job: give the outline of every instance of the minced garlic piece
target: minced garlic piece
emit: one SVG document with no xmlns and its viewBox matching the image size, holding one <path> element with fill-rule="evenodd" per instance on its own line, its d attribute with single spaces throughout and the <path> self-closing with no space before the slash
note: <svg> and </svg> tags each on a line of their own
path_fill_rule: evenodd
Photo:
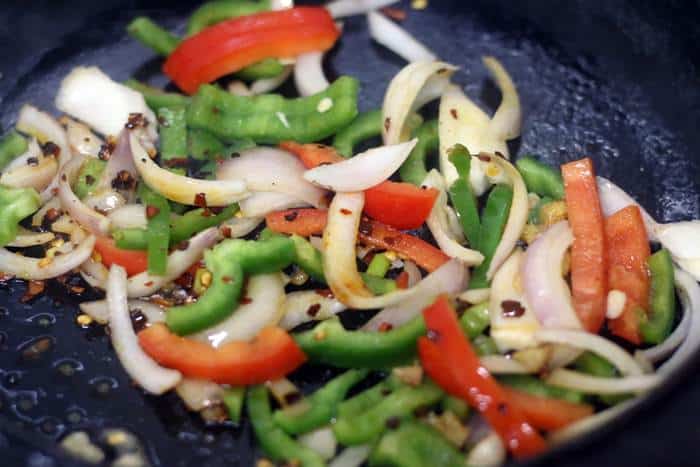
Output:
<svg viewBox="0 0 700 467">
<path fill-rule="evenodd" d="M 317 111 L 320 113 L 324 113 L 331 109 L 333 106 L 333 101 L 330 97 L 325 97 L 318 103 L 317 107 Z"/>
</svg>

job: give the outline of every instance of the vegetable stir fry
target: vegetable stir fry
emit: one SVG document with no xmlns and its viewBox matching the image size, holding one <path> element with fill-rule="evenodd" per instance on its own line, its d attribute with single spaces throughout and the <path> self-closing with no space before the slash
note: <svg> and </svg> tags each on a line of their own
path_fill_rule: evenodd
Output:
<svg viewBox="0 0 700 467">
<path fill-rule="evenodd" d="M 181 38 L 142 16 L 128 25 L 128 34 L 164 58 L 163 70 L 178 91 L 165 91 L 137 81 L 117 82 L 95 67 L 77 67 L 64 78 L 55 99 L 59 119 L 28 104 L 21 109 L 16 126 L 0 140 L 0 273 L 36 282 L 76 274 L 107 299 L 81 304 L 82 311 L 109 328 L 115 352 L 135 384 L 149 394 L 177 391 L 188 407 L 210 417 L 202 398 L 220 406 L 233 423 L 251 423 L 264 457 L 302 467 L 499 465 L 508 458 L 532 458 L 556 443 L 592 429 L 639 402 L 696 351 L 700 343 L 700 220 L 659 224 L 614 183 L 596 175 L 595 158 L 572 154 L 562 167 L 547 166 L 535 156 L 509 154 L 507 142 L 520 136 L 522 113 L 516 83 L 496 57 L 482 59 L 503 98 L 492 116 L 466 96 L 452 66 L 380 12 L 388 0 L 336 0 L 323 7 L 294 6 L 277 1 L 215 0 L 195 10 Z M 387 85 L 384 101 L 373 110 L 359 113 L 360 82 L 350 75 L 328 80 L 322 67 L 323 54 L 342 41 L 340 17 L 367 13 L 371 37 L 409 62 Z M 295 370 L 311 365 L 330 367 L 334 377 L 305 395 L 294 385 Z M 271 93 L 293 76 L 299 97 Z M 143 318 L 136 327 L 129 315 L 137 306 Z M 438 100 L 437 114 L 424 109 Z"/>
</svg>

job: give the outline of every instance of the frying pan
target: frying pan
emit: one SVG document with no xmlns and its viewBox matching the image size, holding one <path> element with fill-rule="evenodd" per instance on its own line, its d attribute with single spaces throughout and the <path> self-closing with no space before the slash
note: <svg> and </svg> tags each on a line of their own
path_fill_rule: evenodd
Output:
<svg viewBox="0 0 700 467">
<path fill-rule="evenodd" d="M 404 25 L 442 57 L 462 67 L 455 80 L 466 85 L 467 93 L 492 110 L 500 97 L 480 64 L 480 56 L 490 54 L 501 59 L 518 85 L 525 113 L 523 135 L 511 148 L 519 154 L 534 152 L 553 164 L 587 155 L 594 159 L 599 173 L 615 181 L 634 196 L 660 221 L 700 218 L 700 132 L 700 83 L 697 76 L 700 63 L 700 5 L 696 2 L 546 0 L 515 2 L 506 0 L 430 1 L 427 11 L 413 11 L 406 0 L 399 5 L 409 13 Z M 256 454 L 249 426 L 206 426 L 197 415 L 189 414 L 175 396 L 150 397 L 133 387 L 115 357 L 107 336 L 98 327 L 80 328 L 75 322 L 77 302 L 86 299 L 66 293 L 62 285 L 52 283 L 47 294 L 28 305 L 20 302 L 25 287 L 19 281 L 0 285 L 0 465 L 61 466 L 77 465 L 55 449 L 55 441 L 74 429 L 84 429 L 97 436 L 106 427 L 126 428 L 140 438 L 153 465 L 253 466 Z M 97 64 L 118 81 L 133 75 L 156 84 L 166 84 L 159 74 L 159 60 L 124 35 L 124 25 L 136 15 L 146 13 L 169 28 L 180 28 L 192 5 L 185 1 L 75 0 L 70 2 L 5 0 L 0 15 L 0 123 L 4 130 L 12 125 L 22 103 L 29 102 L 49 110 L 60 79 L 76 64 Z M 692 363 L 641 406 L 609 426 L 570 445 L 556 449 L 532 464 L 568 466 L 601 465 L 697 465 L 697 447 L 700 437 L 695 416 L 700 409 L 700 379 Z M 379 106 L 388 81 L 402 65 L 402 61 L 369 41 L 362 17 L 347 20 L 341 46 L 327 59 L 330 76 L 350 73 L 362 80 L 361 105 L 363 110 Z M 304 389 L 328 375 L 324 369 L 305 369 L 294 376 Z M 23 350 L 40 338 L 49 338 L 52 347 L 39 358 L 25 358 Z"/>
</svg>

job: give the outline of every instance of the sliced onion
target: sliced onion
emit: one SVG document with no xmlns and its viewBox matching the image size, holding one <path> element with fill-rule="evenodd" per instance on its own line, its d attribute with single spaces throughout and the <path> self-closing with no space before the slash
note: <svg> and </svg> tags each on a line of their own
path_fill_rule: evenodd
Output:
<svg viewBox="0 0 700 467">
<path fill-rule="evenodd" d="M 349 159 L 332 164 L 318 166 L 305 172 L 303 178 L 319 186 L 338 192 L 344 192 L 361 191 L 375 186 L 389 178 L 403 163 L 410 154 L 417 142 L 415 138 L 407 142 L 379 147 L 370 149 Z"/>
<path fill-rule="evenodd" d="M 43 205 L 32 217 L 31 223 L 32 227 L 38 227 L 42 225 L 44 221 L 46 215 L 49 210 L 54 209 L 60 212 L 61 208 L 60 201 L 57 197 L 53 197 Z"/>
<path fill-rule="evenodd" d="M 408 287 L 412 287 L 422 280 L 422 274 L 415 262 L 408 260 L 404 260 L 404 271 L 408 276 Z"/>
<path fill-rule="evenodd" d="M 328 464 L 328 467 L 358 467 L 362 466 L 369 455 L 371 448 L 369 445 L 358 445 L 356 446 L 346 447 L 339 455 Z"/>
<path fill-rule="evenodd" d="M 434 204 L 430 214 L 426 222 L 435 240 L 442 251 L 449 256 L 461 260 L 465 265 L 472 266 L 477 266 L 483 262 L 484 256 L 478 251 L 464 247 L 452 236 L 451 231 L 446 213 L 447 203 L 447 196 L 443 178 L 437 170 L 432 169 L 421 185 L 434 188 L 438 190 L 439 194 Z"/>
<path fill-rule="evenodd" d="M 240 211 L 244 217 L 263 217 L 272 212 L 294 208 L 309 206 L 311 204 L 284 193 L 268 192 L 264 191 L 254 193 L 249 197 L 239 202 Z"/>
<path fill-rule="evenodd" d="M 393 52 L 410 62 L 427 61 L 437 60 L 437 56 L 423 44 L 408 32 L 397 24 L 376 11 L 368 11 L 367 16 L 370 37 Z"/>
<path fill-rule="evenodd" d="M 130 311 L 140 310 L 147 320 L 149 325 L 165 321 L 165 313 L 163 309 L 154 303 L 142 300 L 128 300 L 128 307 Z M 81 311 L 89 316 L 94 320 L 100 324 L 107 324 L 109 321 L 109 308 L 106 300 L 96 300 L 98 301 L 84 302 L 79 305 Z"/>
<path fill-rule="evenodd" d="M 67 117 L 63 117 L 61 121 L 66 127 L 66 135 L 68 145 L 73 154 L 77 154 L 92 157 L 98 157 L 101 148 L 103 144 L 102 139 L 95 135 L 88 126 Z"/>
<path fill-rule="evenodd" d="M 184 402 L 188 409 L 198 412 L 205 408 L 222 403 L 223 400 L 224 390 L 219 384 L 207 380 L 188 378 L 183 378 L 175 388 L 176 392 Z"/>
<path fill-rule="evenodd" d="M 521 249 L 517 248 L 500 268 L 494 276 L 491 285 L 489 309 L 491 327 L 490 334 L 501 352 L 513 349 L 517 350 L 536 346 L 535 333 L 540 327 L 540 323 L 523 293 L 521 284 L 522 280 L 520 272 L 524 261 L 525 255 Z M 517 301 L 524 310 L 522 314 L 514 316 L 504 316 L 502 305 L 504 301 Z"/>
<path fill-rule="evenodd" d="M 127 302 L 127 279 L 126 272 L 121 266 L 112 265 L 109 274 L 106 293 L 109 310 L 110 337 L 117 356 L 131 378 L 148 392 L 154 394 L 161 394 L 175 387 L 181 381 L 181 374 L 177 371 L 161 367 L 143 351 L 139 345 L 137 337 L 133 329 Z"/>
<path fill-rule="evenodd" d="M 464 243 L 466 239 L 458 217 L 453 207 L 448 205 L 444 209 L 446 216 L 447 220 L 447 224 L 452 237 L 459 243 Z M 444 184 L 444 178 L 443 181 Z"/>
<path fill-rule="evenodd" d="M 624 375 L 640 375 L 644 373 L 638 362 L 626 351 L 618 345 L 607 339 L 598 335 L 581 330 L 557 329 L 542 329 L 534 335 L 539 342 L 548 343 L 564 344 L 590 351 L 602 357 L 611 363 Z"/>
<path fill-rule="evenodd" d="M 477 304 L 490 300 L 491 290 L 490 288 L 482 288 L 480 289 L 473 289 L 467 290 L 460 294 L 458 298 L 462 301 L 471 304 Z"/>
<path fill-rule="evenodd" d="M 346 306 L 334 298 L 319 293 L 313 290 L 307 290 L 288 293 L 284 302 L 283 315 L 279 324 L 283 329 L 290 330 L 303 323 L 315 320 L 323 320 L 331 318 L 338 313 L 347 309 Z"/>
<path fill-rule="evenodd" d="M 21 248 L 35 246 L 45 244 L 53 240 L 56 236 L 51 232 L 34 232 L 20 227 L 18 232 L 13 241 L 6 245 L 12 247 L 19 247 Z"/>
<path fill-rule="evenodd" d="M 124 128 L 120 133 L 117 142 L 101 176 L 93 190 L 97 195 L 102 197 L 109 196 L 114 190 L 112 186 L 114 179 L 122 172 L 127 172 L 135 178 L 138 174 L 134 162 L 130 140 L 131 132 Z"/>
<path fill-rule="evenodd" d="M 115 209 L 111 211 L 107 214 L 107 218 L 110 220 L 112 229 L 145 228 L 147 227 L 146 206 L 139 204 L 128 204 Z"/>
<path fill-rule="evenodd" d="M 593 376 L 575 371 L 563 369 L 556 369 L 550 373 L 546 380 L 547 383 L 553 385 L 592 394 L 616 394 L 639 393 L 648 391 L 656 387 L 662 382 L 662 378 L 658 374 L 629 376 L 618 378 L 613 377 L 609 378 Z"/>
<path fill-rule="evenodd" d="M 560 328 L 581 329 L 581 324 L 572 304 L 570 291 L 562 275 L 562 261 L 567 250 L 573 241 L 573 234 L 567 221 L 562 221 L 555 224 L 548 229 L 530 245 L 525 256 L 521 275 L 524 282 L 525 294 L 540 323 L 545 327 Z"/>
<path fill-rule="evenodd" d="M 631 205 L 635 205 L 640 208 L 648 235 L 650 240 L 655 241 L 656 237 L 655 231 L 656 223 L 652 217 L 632 198 L 626 192 L 606 178 L 598 176 L 597 181 L 598 190 L 601 208 L 606 218 L 625 207 Z"/>
<path fill-rule="evenodd" d="M 485 368 L 492 374 L 526 374 L 533 373 L 534 371 L 514 359 L 499 355 L 488 355 L 480 357 L 481 365 Z"/>
<path fill-rule="evenodd" d="M 256 80 L 250 86 L 250 91 L 252 95 L 258 95 L 268 93 L 278 88 L 287 81 L 295 66 L 290 65 L 286 65 L 283 71 L 278 75 L 274 77 Z"/>
<path fill-rule="evenodd" d="M 329 425 L 312 431 L 299 436 L 299 443 L 311 449 L 320 455 L 323 460 L 329 460 L 334 456 L 337 446 L 337 442 L 332 429 Z"/>
<path fill-rule="evenodd" d="M 522 115 L 519 97 L 514 84 L 508 73 L 499 61 L 495 57 L 488 56 L 482 58 L 484 64 L 491 74 L 500 90 L 502 97 L 498 108 L 493 116 L 489 125 L 489 130 L 493 138 L 499 140 L 509 140 L 520 136 L 522 121 Z"/>
<path fill-rule="evenodd" d="M 324 73 L 322 64 L 324 52 L 319 52 L 309 52 L 298 56 L 294 69 L 294 76 L 296 88 L 301 96 L 309 96 L 323 91 L 328 88 L 329 83 Z"/>
<path fill-rule="evenodd" d="M 58 122 L 52 116 L 45 112 L 39 110 L 35 107 L 30 105 L 24 105 L 20 110 L 16 126 L 19 131 L 33 136 L 43 144 L 49 142 L 56 144 L 59 148 L 58 160 L 59 168 L 66 164 L 71 157 L 71 153 L 68 146 L 65 131 Z"/>
<path fill-rule="evenodd" d="M 658 240 L 662 245 L 668 249 L 675 258 L 686 260 L 700 259 L 700 229 L 700 220 L 695 220 L 663 224 L 658 224 L 655 229 Z"/>
<path fill-rule="evenodd" d="M 250 302 L 239 305 L 230 317 L 216 325 L 188 337 L 208 343 L 213 347 L 217 348 L 231 341 L 247 341 L 255 337 L 263 327 L 276 325 L 282 315 L 285 298 L 284 282 L 280 273 L 255 275 L 247 281 L 246 296 Z"/>
<path fill-rule="evenodd" d="M 58 170 L 58 164 L 55 158 L 40 156 L 36 165 L 27 165 L 27 164 L 6 170 L 0 176 L 0 185 L 15 188 L 33 188 L 39 192 L 43 192 L 55 178 Z"/>
<path fill-rule="evenodd" d="M 197 234 L 188 241 L 188 247 L 184 250 L 174 250 L 168 257 L 166 271 L 164 275 L 155 276 L 145 271 L 130 277 L 128 280 L 128 297 L 135 298 L 151 295 L 161 288 L 179 277 L 183 274 L 194 264 L 200 260 L 205 250 L 215 244 L 220 238 L 219 230 L 214 226 Z"/>
<path fill-rule="evenodd" d="M 505 463 L 507 454 L 505 446 L 499 435 L 492 431 L 488 435 L 479 441 L 469 452 L 465 465 L 477 467 L 499 467 Z"/>
<path fill-rule="evenodd" d="M 80 120 L 104 135 L 117 135 L 124 127 L 132 113 L 140 113 L 148 120 L 147 130 L 152 140 L 157 139 L 156 117 L 152 110 L 147 106 L 143 96 L 138 92 L 120 83 L 114 81 L 97 67 L 76 67 L 63 79 L 55 100 L 55 105 L 59 110 Z"/>
<path fill-rule="evenodd" d="M 466 287 L 468 280 L 468 269 L 459 261 L 453 260 L 446 263 L 427 276 L 414 287 L 415 290 L 421 288 L 421 292 L 382 310 L 371 319 L 363 326 L 364 330 L 378 331 L 384 325 L 388 324 L 395 328 L 399 327 L 417 316 L 434 301 L 437 296 L 442 294 L 455 295 Z"/>
<path fill-rule="evenodd" d="M 226 161 L 219 165 L 216 174 L 217 180 L 224 181 L 231 180 L 243 182 L 249 190 L 280 193 L 288 195 L 317 207 L 325 206 L 325 192 L 304 180 L 305 167 L 297 157 L 286 151 L 277 148 L 267 147 L 256 147 L 242 152 L 240 156 Z"/>
<path fill-rule="evenodd" d="M 207 206 L 213 207 L 220 206 L 227 206 L 244 198 L 249 195 L 245 183 L 241 180 L 212 181 L 196 179 L 178 175 L 162 168 L 153 162 L 139 140 L 137 134 L 131 134 L 130 139 L 133 159 L 139 173 L 147 185 L 168 199 L 184 204 L 193 205 L 203 196 Z"/>
<path fill-rule="evenodd" d="M 253 94 L 249 87 L 245 82 L 238 80 L 234 80 L 227 85 L 227 89 L 229 93 L 237 96 L 248 97 L 252 96 Z"/>
<path fill-rule="evenodd" d="M 229 238 L 238 238 L 246 236 L 257 228 L 265 219 L 261 217 L 241 217 L 243 218 L 234 217 L 221 225 L 220 230 L 225 232 L 225 236 Z"/>
<path fill-rule="evenodd" d="M 94 288 L 105 289 L 109 272 L 102 262 L 94 260 L 91 256 L 87 260 L 80 265 L 80 272 L 81 276 L 88 284 Z"/>
<path fill-rule="evenodd" d="M 38 160 L 44 156 L 41 148 L 36 138 L 32 137 L 28 144 L 28 148 L 25 152 L 8 163 L 3 170 L 4 172 L 8 172 L 14 169 L 30 165 L 31 159 L 34 158 Z M 7 183 L 3 183 L 1 184 L 7 185 Z"/>
<path fill-rule="evenodd" d="M 613 420 L 640 402 L 641 398 L 637 397 L 620 403 L 595 414 L 584 418 L 551 433 L 548 437 L 548 441 L 552 444 L 559 444 L 570 440 L 596 430 L 601 427 L 607 425 Z"/>
<path fill-rule="evenodd" d="M 108 218 L 88 206 L 79 199 L 73 191 L 71 185 L 77 176 L 81 166 L 84 161 L 84 156 L 76 156 L 59 172 L 58 193 L 58 197 L 61 202 L 61 206 L 69 213 L 71 217 L 81 225 L 94 234 L 103 236 L 108 234 L 110 226 L 110 222 Z"/>
<path fill-rule="evenodd" d="M 379 9 L 397 2 L 399 0 L 337 0 L 327 3 L 325 6 L 333 18 L 337 18 L 363 14 L 367 13 L 374 10 Z"/>
<path fill-rule="evenodd" d="M 443 94 L 456 67 L 445 62 L 433 61 L 413 62 L 403 68 L 392 80 L 385 95 L 382 110 L 383 126 L 382 133 L 384 144 L 391 145 L 408 140 L 410 136 L 406 123 L 411 114 L 427 103 Z"/>
<path fill-rule="evenodd" d="M 54 278 L 67 273 L 78 267 L 90 257 L 95 241 L 95 236 L 89 236 L 73 250 L 66 254 L 58 255 L 49 261 L 42 259 L 26 257 L 19 254 L 13 253 L 3 248 L 0 248 L 0 271 L 10 274 L 22 279 L 35 280 L 42 280 Z"/>
</svg>

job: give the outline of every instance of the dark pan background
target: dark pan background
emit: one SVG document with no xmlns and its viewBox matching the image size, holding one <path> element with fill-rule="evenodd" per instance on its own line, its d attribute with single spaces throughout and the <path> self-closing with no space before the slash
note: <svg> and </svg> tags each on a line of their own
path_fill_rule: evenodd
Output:
<svg viewBox="0 0 700 467">
<path fill-rule="evenodd" d="M 589 155 L 595 159 L 600 174 L 609 177 L 642 201 L 657 219 L 668 221 L 700 217 L 700 134 L 700 82 L 698 72 L 700 61 L 700 3 L 696 1 L 518 1 L 499 0 L 445 1 L 431 0 L 428 11 L 415 12 L 402 2 L 409 14 L 405 25 L 446 60 L 462 66 L 456 78 L 481 103 L 492 110 L 498 102 L 498 92 L 486 78 L 478 57 L 490 53 L 501 59 L 519 87 L 525 112 L 524 136 L 513 147 L 518 153 L 533 152 L 554 163 Z M 205 427 L 196 416 L 188 414 L 174 396 L 151 398 L 133 387 L 113 355 L 108 339 L 98 328 L 80 329 L 75 323 L 77 297 L 68 297 L 55 286 L 52 293 L 29 305 L 18 303 L 25 287 L 17 281 L 0 287 L 0 466 L 69 466 L 53 449 L 54 441 L 77 427 L 98 434 L 103 427 L 125 427 L 143 439 L 154 464 L 165 466 L 253 466 L 254 453 L 248 427 Z M 13 124 L 19 105 L 28 101 L 53 112 L 51 103 L 60 80 L 74 64 L 98 64 L 115 79 L 123 80 L 132 75 L 158 83 L 159 61 L 123 34 L 124 24 L 138 13 L 148 13 L 168 27 L 179 27 L 194 3 L 181 1 L 88 0 L 62 1 L 3 1 L 0 9 L 0 124 L 4 130 Z M 700 423 L 700 378 L 694 363 L 633 415 L 598 434 L 546 456 L 539 465 L 578 466 L 602 465 L 641 466 L 700 465 Z M 362 18 L 347 21 L 342 46 L 327 60 L 329 74 L 352 73 L 362 81 L 362 109 L 379 106 L 389 78 L 403 65 L 401 59 L 369 42 Z M 51 335 L 53 348 L 38 360 L 24 361 L 20 353 L 33 339 Z M 62 376 L 55 368 L 66 361 L 77 369 L 73 377 Z M 300 372 L 302 382 L 327 376 L 323 371 Z M 110 386 L 109 395 L 99 395 L 96 387 Z"/>
</svg>

